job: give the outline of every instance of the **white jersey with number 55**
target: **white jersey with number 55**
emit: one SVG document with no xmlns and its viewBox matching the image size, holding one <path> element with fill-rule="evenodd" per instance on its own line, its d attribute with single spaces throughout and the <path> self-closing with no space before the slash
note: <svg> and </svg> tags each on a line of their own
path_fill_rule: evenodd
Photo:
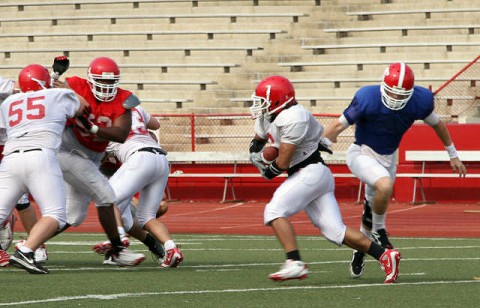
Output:
<svg viewBox="0 0 480 308">
<path fill-rule="evenodd" d="M 72 118 L 80 107 L 80 103 L 76 95 L 72 90 L 66 89 L 47 89 L 34 92 L 20 93 L 9 96 L 0 106 L 0 128 L 6 129 L 7 139 L 5 144 L 4 155 L 7 155 L 17 150 L 37 148 L 45 148 L 57 151 L 61 142 L 61 137 L 64 131 L 67 118 Z"/>
</svg>

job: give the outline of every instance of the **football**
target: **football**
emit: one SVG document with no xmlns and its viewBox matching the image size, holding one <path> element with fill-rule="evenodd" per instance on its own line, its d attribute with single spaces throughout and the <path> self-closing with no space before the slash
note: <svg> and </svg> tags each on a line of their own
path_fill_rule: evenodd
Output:
<svg viewBox="0 0 480 308">
<path fill-rule="evenodd" d="M 265 164 L 269 164 L 273 162 L 278 156 L 279 151 L 278 148 L 271 146 L 264 148 L 261 154 L 262 159 Z"/>
</svg>

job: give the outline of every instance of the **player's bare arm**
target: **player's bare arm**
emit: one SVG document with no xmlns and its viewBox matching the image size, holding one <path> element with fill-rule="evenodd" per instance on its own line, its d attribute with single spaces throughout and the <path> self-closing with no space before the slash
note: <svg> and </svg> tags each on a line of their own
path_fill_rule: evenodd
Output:
<svg viewBox="0 0 480 308">
<path fill-rule="evenodd" d="M 148 122 L 146 124 L 147 129 L 152 130 L 158 130 L 160 127 L 160 123 L 157 118 L 156 118 L 152 116 Z"/>
<path fill-rule="evenodd" d="M 289 166 L 293 155 L 297 147 L 296 145 L 287 143 L 280 143 L 279 151 L 279 155 L 276 160 L 276 165 L 280 168 L 284 170 L 288 169 Z"/>
<path fill-rule="evenodd" d="M 77 94 L 76 95 L 80 103 L 80 107 L 79 108 L 75 114 L 75 116 L 79 116 L 83 115 L 86 111 L 87 109 L 88 111 L 90 107 L 87 101 L 81 96 Z"/>
<path fill-rule="evenodd" d="M 444 122 L 439 120 L 437 124 L 431 126 L 445 147 L 450 157 L 450 164 L 452 168 L 453 172 L 457 173 L 462 177 L 466 176 L 467 171 L 465 165 L 461 161 L 455 148 L 453 143 L 449 132 Z"/>
<path fill-rule="evenodd" d="M 128 136 L 131 128 L 131 112 L 128 108 L 125 113 L 115 119 L 110 127 L 99 127 L 99 128 L 96 134 L 97 136 L 106 140 L 122 143 L 124 143 Z"/>
<path fill-rule="evenodd" d="M 337 141 L 337 137 L 349 126 L 343 126 L 345 125 L 338 120 L 340 119 L 335 119 L 334 122 L 327 126 L 322 137 L 328 138 L 331 142 L 336 143 Z"/>
</svg>

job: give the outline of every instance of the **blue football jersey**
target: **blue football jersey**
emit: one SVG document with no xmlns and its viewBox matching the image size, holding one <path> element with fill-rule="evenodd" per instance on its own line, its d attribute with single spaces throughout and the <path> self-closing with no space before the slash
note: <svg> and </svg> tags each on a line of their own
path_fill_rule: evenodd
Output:
<svg viewBox="0 0 480 308">
<path fill-rule="evenodd" d="M 404 134 L 416 120 L 422 120 L 432 113 L 434 108 L 434 99 L 431 91 L 423 87 L 415 86 L 414 91 L 412 96 L 404 108 L 399 110 L 392 110 L 383 105 L 380 85 L 361 87 L 356 93 L 350 104 L 343 113 L 350 125 L 356 124 L 355 133 L 355 143 L 359 145 L 365 144 L 381 155 L 389 155 L 396 151 Z"/>
</svg>

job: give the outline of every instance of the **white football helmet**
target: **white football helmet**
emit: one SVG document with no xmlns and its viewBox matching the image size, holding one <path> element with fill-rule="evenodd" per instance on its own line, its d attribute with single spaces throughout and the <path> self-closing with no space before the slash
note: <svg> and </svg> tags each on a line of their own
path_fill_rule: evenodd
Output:
<svg viewBox="0 0 480 308">
<path fill-rule="evenodd" d="M 414 74 L 412 69 L 404 63 L 398 62 L 392 64 L 385 69 L 383 80 L 381 85 L 382 101 L 386 107 L 392 110 L 399 110 L 405 107 L 413 94 L 414 88 Z"/>
<path fill-rule="evenodd" d="M 109 102 L 113 100 L 117 94 L 117 90 L 120 78 L 120 71 L 118 66 L 115 61 L 107 57 L 100 57 L 95 59 L 90 63 L 87 74 L 87 79 L 90 86 L 92 92 L 96 99 L 102 102 Z"/>
</svg>

